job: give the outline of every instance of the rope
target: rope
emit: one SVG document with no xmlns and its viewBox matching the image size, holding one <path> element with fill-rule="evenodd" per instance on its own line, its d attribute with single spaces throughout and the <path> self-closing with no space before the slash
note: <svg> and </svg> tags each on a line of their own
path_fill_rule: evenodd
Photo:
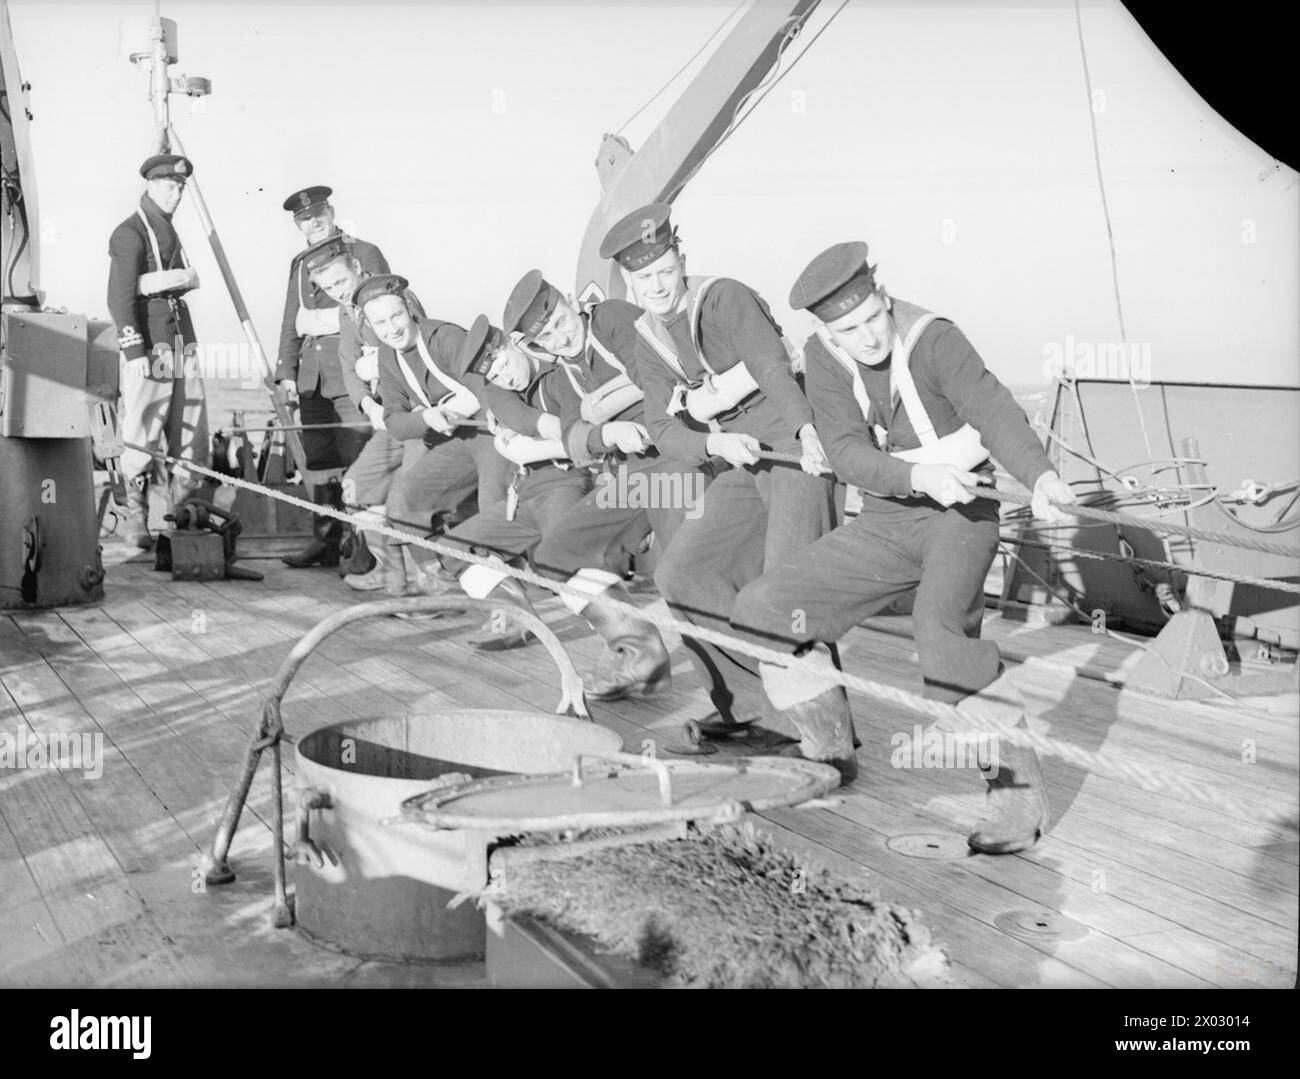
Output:
<svg viewBox="0 0 1300 1079">
<path fill-rule="evenodd" d="M 678 187 L 680 191 L 698 174 L 707 162 L 753 112 L 761 102 L 798 63 L 846 6 L 850 0 L 843 0 L 785 70 L 779 69 L 785 51 L 810 18 L 815 8 L 810 8 L 801 19 L 791 18 L 785 36 L 778 47 L 778 51 L 773 67 L 760 83 L 747 93 L 734 109 L 730 123 L 715 143 L 704 155 Z M 749 102 L 754 97 L 753 104 L 740 116 L 741 111 Z"/>
<path fill-rule="evenodd" d="M 1094 627 L 1098 625 L 1068 595 L 1058 590 L 1013 551 L 1005 550 L 1004 553 L 1008 555 L 1041 584 L 1056 598 L 1074 611 L 1077 616 Z M 1155 655 L 1172 671 L 1173 667 L 1169 660 L 1159 652 L 1140 641 L 1118 633 L 1103 625 L 1093 630 L 1110 638 L 1140 649 L 1146 653 Z M 1182 671 L 1180 676 L 1195 681 L 1235 703 L 1239 703 L 1239 698 L 1205 679 L 1186 671 Z M 1001 540 L 1004 544 L 1009 541 Z"/>
<path fill-rule="evenodd" d="M 914 693 L 842 671 L 814 667 L 799 657 L 638 607 L 606 596 L 603 601 L 612 609 L 663 630 L 688 636 L 781 668 L 803 670 L 820 679 L 856 691 L 879 702 L 895 705 L 944 723 L 952 732 L 988 735 L 987 725 L 959 711 L 955 706 L 924 698 Z M 1020 728 L 997 731 L 999 739 L 1062 760 L 1085 771 L 1137 786 L 1149 791 L 1181 797 L 1204 804 L 1240 819 L 1252 819 L 1259 814 L 1259 807 L 1249 806 L 1219 791 L 1179 775 L 1141 765 L 1128 759 L 1091 752 L 1066 742 Z M 588 603 L 591 595 L 524 568 L 510 567 L 497 556 L 486 557 L 409 533 L 235 477 L 231 477 L 147 447 L 126 442 L 129 447 L 170 464 L 241 489 L 249 490 L 323 516 L 470 564 L 485 566 L 537 587 Z M 1276 827 L 1295 828 L 1287 819 L 1278 817 Z"/>
<path fill-rule="evenodd" d="M 1103 178 L 1095 108 L 1093 104 L 1093 91 L 1087 59 L 1079 0 L 1075 0 L 1076 21 L 1090 121 L 1095 166 L 1108 243 L 1120 336 L 1120 340 L 1127 346 L 1128 340 L 1123 312 L 1118 276 L 1117 256 L 1113 228 Z M 1139 395 L 1132 371 L 1132 364 L 1128 363 L 1126 372 L 1148 458 L 1154 456 Z"/>
<path fill-rule="evenodd" d="M 1117 525 L 1142 528 L 1228 546 L 1234 546 L 1276 555 L 1300 561 L 1300 549 L 1273 542 L 1181 525 L 1171 522 L 1133 516 L 1076 504 L 1071 504 L 1058 507 L 1070 515 Z M 978 497 L 1023 506 L 1032 505 L 1031 495 L 999 490 L 985 485 L 967 485 L 967 489 Z M 799 465 L 801 457 L 797 454 L 763 450 L 759 455 L 762 459 Z"/>
<path fill-rule="evenodd" d="M 677 80 L 704 51 L 748 0 L 742 0 L 724 19 L 693 55 L 670 77 L 666 83 L 625 121 L 614 134 L 620 134 L 647 108 L 664 93 L 673 82 Z"/>
</svg>

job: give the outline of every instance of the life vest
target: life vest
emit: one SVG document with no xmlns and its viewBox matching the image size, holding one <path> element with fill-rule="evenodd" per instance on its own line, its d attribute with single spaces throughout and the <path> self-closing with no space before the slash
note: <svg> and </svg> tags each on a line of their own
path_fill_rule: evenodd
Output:
<svg viewBox="0 0 1300 1079">
<path fill-rule="evenodd" d="M 164 269 L 157 236 L 143 209 L 137 207 L 136 212 L 144 227 L 150 244 L 156 269 L 141 275 L 137 282 L 137 293 L 142 296 L 155 297 L 175 297 L 198 287 L 199 282 L 197 274 L 190 266 L 178 236 L 176 248 L 181 257 L 182 267 Z"/>
<path fill-rule="evenodd" d="M 978 433 L 969 423 L 945 436 L 938 436 L 917 390 L 910 368 L 910 354 L 926 328 L 939 316 L 925 311 L 912 322 L 901 337 L 896 337 L 892 351 L 890 377 L 891 403 L 898 398 L 921 445 L 916 449 L 888 451 L 891 455 L 914 464 L 944 463 L 968 470 L 987 459 L 989 454 Z M 826 350 L 850 375 L 855 399 L 865 420 L 870 423 L 871 403 L 862 380 L 858 363 L 834 341 L 823 325 L 815 332 Z M 889 432 L 876 424 L 873 430 L 883 449 Z"/>
<path fill-rule="evenodd" d="M 340 314 L 339 306 L 324 308 L 311 308 L 307 306 L 303 285 L 305 264 L 300 261 L 297 266 L 299 305 L 295 318 L 295 332 L 300 336 L 318 337 L 336 335 L 340 332 L 339 320 Z"/>
<path fill-rule="evenodd" d="M 432 401 L 400 350 L 394 350 L 398 366 L 406 382 L 424 408 L 432 407 L 436 404 L 467 418 L 479 410 L 479 401 L 472 391 L 443 372 L 434 362 L 417 324 L 416 341 L 417 350 L 425 367 L 446 390 L 436 402 Z"/>
<path fill-rule="evenodd" d="M 585 391 L 576 378 L 572 365 L 558 358 L 556 362 L 563 369 L 580 401 L 580 413 L 583 420 L 592 425 L 603 424 L 643 399 L 644 393 L 629 377 L 624 366 L 613 353 L 599 341 L 589 321 L 587 331 L 587 343 L 603 360 L 620 373 L 593 390 Z"/>
<path fill-rule="evenodd" d="M 692 279 L 688 287 L 686 299 L 690 336 L 706 374 L 703 379 L 691 379 L 686 373 L 670 337 L 661 322 L 647 312 L 637 320 L 635 327 L 645 341 L 680 380 L 666 409 L 671 416 L 685 411 L 698 421 L 707 422 L 711 430 L 720 430 L 715 417 L 735 407 L 758 391 L 759 387 L 743 361 L 722 372 L 718 372 L 710 365 L 704 352 L 700 324 L 702 302 L 709 288 L 721 278 L 714 277 L 705 279 Z M 788 355 L 794 355 L 790 344 L 783 336 L 782 343 Z"/>
</svg>

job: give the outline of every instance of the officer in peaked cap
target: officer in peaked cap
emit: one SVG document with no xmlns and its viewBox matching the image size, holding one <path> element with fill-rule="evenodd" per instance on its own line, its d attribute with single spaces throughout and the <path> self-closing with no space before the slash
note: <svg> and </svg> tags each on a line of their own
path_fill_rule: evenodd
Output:
<svg viewBox="0 0 1300 1079">
<path fill-rule="evenodd" d="M 344 233 L 336 227 L 329 186 L 317 185 L 297 190 L 282 203 L 308 243 L 291 261 L 275 378 L 289 399 L 297 399 L 303 425 L 325 425 L 365 421 L 349 395 L 339 359 L 340 304 L 317 283 L 314 273 L 341 256 L 352 257 L 361 269 L 372 274 L 387 273 L 389 266 L 377 246 Z M 340 476 L 356 459 L 370 434 L 362 428 L 335 427 L 302 431 L 301 439 L 308 473 L 302 479 L 313 500 L 341 509 Z M 316 517 L 313 539 L 303 551 L 282 558 L 291 568 L 337 564 L 344 531 L 341 523 L 329 517 Z"/>
<path fill-rule="evenodd" d="M 834 524 L 835 492 L 810 408 L 796 378 L 782 333 L 763 298 L 735 278 L 687 275 L 684 257 L 666 205 L 658 202 L 630 212 L 609 230 L 599 251 L 617 260 L 632 298 L 645 312 L 636 322 L 635 371 L 645 394 L 645 423 L 660 454 L 698 466 L 720 457 L 732 466 L 708 486 L 702 513 L 682 523 L 655 571 L 655 582 L 676 618 L 708 628 L 725 628 L 740 587 L 826 533 Z M 707 643 L 684 636 L 685 646 L 714 707 L 699 724 L 705 732 L 729 731 L 760 718 L 765 706 L 757 665 Z M 763 447 L 794 457 L 798 465 L 762 460 Z"/>
<path fill-rule="evenodd" d="M 186 156 L 172 154 L 159 154 L 146 159 L 139 169 L 141 176 L 148 180 L 171 178 L 183 184 L 193 175 L 193 164 Z"/>
<path fill-rule="evenodd" d="M 134 212 L 115 228 L 109 242 L 110 266 L 107 293 L 108 308 L 118 331 L 119 350 L 122 358 L 120 424 L 125 439 L 205 466 L 210 450 L 203 382 L 197 370 L 186 371 L 186 356 L 195 344 L 194 330 L 183 295 L 199 285 L 172 221 L 194 167 L 189 159 L 173 153 L 150 156 L 138 169 L 147 186 Z M 128 484 L 124 534 L 131 543 L 148 549 L 152 542 L 148 530 L 146 485 L 162 480 L 168 471 L 147 453 L 127 448 L 121 456 L 121 467 Z M 183 496 L 197 481 L 182 468 L 169 477 L 172 496 Z"/>
<path fill-rule="evenodd" d="M 974 497 L 966 486 L 994 480 L 991 456 L 1034 493 L 1034 514 L 1054 520 L 1062 517 L 1050 502 L 1073 502 L 1073 495 L 1056 473 L 1018 405 L 952 321 L 887 294 L 869 261 L 866 243 L 836 243 L 813 259 L 793 284 L 789 304 L 814 316 L 816 330 L 805 346 L 807 393 L 836 475 L 865 490 L 860 514 L 744 588 L 736 602 L 731 625 L 759 641 L 809 654 L 814 669 L 800 672 L 763 663 L 761 681 L 772 705 L 786 711 L 823 757 L 852 757 L 851 727 L 845 690 L 827 677 L 835 664 L 833 646 L 853 625 L 913 595 L 913 622 L 926 695 L 950 703 L 992 735 L 1024 726 L 1023 702 L 1002 670 L 997 643 L 980 639 L 984 582 L 999 544 L 998 503 Z M 989 814 L 967 841 L 974 850 L 992 855 L 1029 848 L 1047 825 L 1047 804 L 1037 759 L 1033 751 L 1001 741 L 984 771 L 989 791 Z M 789 612 L 797 606 L 805 619 L 793 633 Z"/>
</svg>

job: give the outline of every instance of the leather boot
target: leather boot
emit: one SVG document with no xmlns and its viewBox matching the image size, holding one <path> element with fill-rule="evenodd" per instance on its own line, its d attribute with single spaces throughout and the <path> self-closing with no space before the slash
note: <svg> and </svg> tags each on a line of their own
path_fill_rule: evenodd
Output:
<svg viewBox="0 0 1300 1079">
<path fill-rule="evenodd" d="M 308 568 L 317 565 L 331 567 L 338 566 L 340 554 L 340 543 L 343 532 L 343 523 L 333 518 L 324 516 L 313 516 L 313 539 L 305 548 L 295 554 L 282 556 L 281 561 L 292 568 Z M 325 505 L 342 510 L 341 488 L 336 480 L 313 488 L 313 501 L 318 505 Z"/>
<path fill-rule="evenodd" d="M 1038 758 L 1033 749 L 1014 745 L 1000 738 L 998 742 L 998 760 L 994 766 L 980 769 L 988 785 L 986 817 L 968 837 L 968 845 L 977 852 L 989 854 L 1007 854 L 1030 849 L 1047 828 L 1049 810 Z"/>
<path fill-rule="evenodd" d="M 853 746 L 854 738 L 852 719 L 845 690 L 840 686 L 834 686 L 812 699 L 780 710 L 779 715 L 794 726 L 801 734 L 801 743 L 784 751 L 784 755 L 800 757 L 807 760 L 831 764 L 841 773 L 842 785 L 852 782 L 858 774 L 858 766 Z"/>
<path fill-rule="evenodd" d="M 583 677 L 585 697 L 596 700 L 616 700 L 631 696 L 653 696 L 671 688 L 671 665 L 667 650 L 659 633 L 652 625 L 614 608 L 607 600 L 630 603 L 630 597 L 622 584 L 614 584 L 583 607 L 581 614 L 605 641 L 607 650 L 592 670 Z"/>
<path fill-rule="evenodd" d="M 504 599 L 501 610 L 494 610 L 479 630 L 467 640 L 471 646 L 486 651 L 498 651 L 522 647 L 534 639 L 533 634 L 510 616 L 509 607 L 514 606 L 535 613 L 525 591 L 517 580 L 508 577 L 495 587 L 491 593 L 492 597 Z"/>
<path fill-rule="evenodd" d="M 395 554 L 394 550 L 386 545 L 376 545 L 369 549 L 373 565 L 370 570 L 362 573 L 350 572 L 344 575 L 343 580 L 351 589 L 366 592 L 389 591 L 390 580 L 397 588 L 389 594 L 402 595 L 406 590 L 406 579 L 400 556 Z M 400 583 L 394 579 L 400 574 Z"/>
<path fill-rule="evenodd" d="M 349 524 L 344 526 L 344 534 L 340 547 L 340 556 L 339 575 L 345 577 L 350 575 L 358 577 L 369 574 L 376 569 L 377 561 L 364 533 Z"/>
</svg>

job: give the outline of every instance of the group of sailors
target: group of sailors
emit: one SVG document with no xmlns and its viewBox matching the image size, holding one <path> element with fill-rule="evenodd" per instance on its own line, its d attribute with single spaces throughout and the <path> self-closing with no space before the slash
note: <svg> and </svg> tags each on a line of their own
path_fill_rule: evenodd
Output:
<svg viewBox="0 0 1300 1079">
<path fill-rule="evenodd" d="M 671 684 L 671 658 L 656 628 L 629 613 L 628 581 L 652 564 L 654 584 L 683 628 L 682 642 L 713 706 L 699 727 L 716 738 L 756 722 L 798 731 L 797 754 L 836 766 L 847 784 L 857 776 L 856 741 L 835 643 L 863 618 L 910 603 L 925 692 L 993 735 L 1025 724 L 1023 704 L 1003 669 L 996 644 L 980 638 L 985 583 L 998 543 L 998 506 L 970 489 L 993 480 L 993 458 L 1033 493 L 1033 513 L 1055 522 L 1072 498 L 1014 400 L 953 321 L 888 294 L 861 241 L 839 243 L 815 256 L 792 282 L 789 306 L 810 315 L 816 330 L 800 350 L 791 346 L 761 295 L 738 279 L 688 274 L 683 246 L 665 203 L 639 207 L 608 230 L 599 254 L 617 262 L 629 298 L 581 304 L 535 268 L 522 276 L 496 317 L 481 313 L 466 329 L 425 309 L 410 281 L 392 272 L 379 248 L 338 229 L 328 186 L 298 190 L 284 202 L 307 243 L 291 262 L 276 376 L 301 416 L 308 485 L 317 503 L 348 509 L 359 520 L 344 581 L 357 591 L 502 598 L 504 611 L 530 608 L 511 562 L 567 584 L 562 601 L 605 641 L 602 657 L 583 683 L 592 700 L 653 696 Z M 123 429 L 129 441 L 160 446 L 170 424 L 187 432 L 171 451 L 201 462 L 206 429 L 201 391 L 174 372 L 147 369 L 151 352 L 194 335 L 182 296 L 195 282 L 170 221 L 193 165 L 177 155 L 156 155 L 140 168 L 148 184 L 139 209 L 112 234 L 109 300 L 123 356 Z M 990 811 L 968 840 L 978 852 L 1025 850 L 1047 826 L 1047 801 L 1035 753 L 1005 740 L 983 766 Z M 337 565 L 345 536 L 337 520 L 321 515 L 310 547 L 285 561 L 294 566 Z M 756 662 L 746 653 L 697 640 L 694 625 L 806 658 L 794 667 Z M 156 462 L 142 454 L 125 458 L 135 536 L 147 545 L 140 477 L 157 476 Z M 483 650 L 522 647 L 530 639 L 520 623 L 497 616 L 470 640 Z M 367 523 L 437 540 L 448 549 L 496 556 L 495 569 L 364 529 Z M 674 498 L 620 498 L 635 479 Z M 845 520 L 846 485 L 861 489 L 861 510 Z"/>
</svg>

